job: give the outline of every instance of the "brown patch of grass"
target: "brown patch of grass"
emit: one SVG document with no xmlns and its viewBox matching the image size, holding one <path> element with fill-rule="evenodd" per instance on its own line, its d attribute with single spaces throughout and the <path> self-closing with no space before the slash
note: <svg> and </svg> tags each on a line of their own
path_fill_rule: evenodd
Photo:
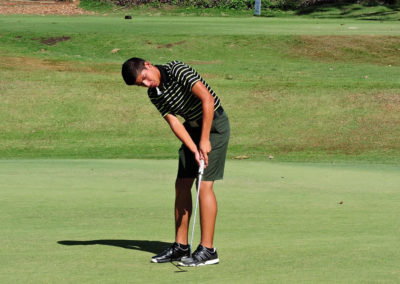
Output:
<svg viewBox="0 0 400 284">
<path fill-rule="evenodd" d="M 26 14 L 47 15 L 51 14 L 64 15 L 72 15 L 95 14 L 94 12 L 83 10 L 85 9 L 78 8 L 79 2 L 66 1 L 64 2 L 42 3 L 38 1 L 14 1 L 16 2 L 8 1 L 0 1 L 0 14 Z"/>
<path fill-rule="evenodd" d="M 347 97 L 347 103 L 352 105 L 354 109 L 360 109 L 369 110 L 365 114 L 355 114 L 351 115 L 349 120 L 341 127 L 337 127 L 337 131 L 342 132 L 339 135 L 330 137 L 329 145 L 336 145 L 338 150 L 341 148 L 345 150 L 345 153 L 357 153 L 364 150 L 371 150 L 379 148 L 384 149 L 399 149 L 400 145 L 400 139 L 397 134 L 400 128 L 400 98 L 400 94 L 392 93 L 373 93 L 369 94 L 349 94 Z M 346 131 L 346 124 L 352 124 L 351 131 Z"/>
<path fill-rule="evenodd" d="M 385 93 L 379 92 L 381 93 L 365 94 L 361 94 L 357 93 L 348 95 L 347 100 L 344 104 L 349 103 L 357 107 L 367 109 L 374 109 L 382 112 L 387 116 L 391 112 L 395 112 L 396 114 L 400 113 L 400 94 L 392 93 Z"/>
<path fill-rule="evenodd" d="M 209 73 L 202 73 L 201 76 L 202 77 L 205 79 L 219 79 L 223 78 L 223 76 L 215 74 Z"/>
<path fill-rule="evenodd" d="M 115 65 L 110 63 L 96 64 L 94 63 L 86 64 L 79 62 L 69 62 L 61 61 L 46 59 L 41 59 L 29 57 L 0 57 L 0 67 L 7 69 L 17 69 L 23 71 L 28 71 L 33 69 L 38 70 L 63 71 L 79 72 L 90 73 L 108 73 L 110 65 Z"/>
<path fill-rule="evenodd" d="M 175 46 L 181 45 L 185 43 L 185 41 L 180 41 L 176 42 L 163 44 L 159 44 L 156 46 L 157 48 L 158 49 L 171 48 Z M 145 44 L 149 45 L 151 46 L 156 44 L 148 40 L 144 40 Z"/>
<path fill-rule="evenodd" d="M 274 128 L 268 127 L 268 124 L 280 122 L 271 120 L 264 122 L 269 132 L 263 133 L 260 141 L 268 145 L 268 135 L 274 139 L 274 144 L 278 146 L 279 151 L 284 153 L 319 150 L 332 154 L 358 155 L 367 152 L 379 150 L 400 150 L 400 138 L 398 134 L 400 130 L 400 95 L 395 90 L 384 92 L 350 93 L 337 99 L 329 101 L 333 108 L 325 107 L 322 101 L 317 102 L 316 106 L 309 102 L 305 103 L 310 109 L 309 115 L 293 121 L 291 117 L 283 116 L 282 134 Z M 252 92 L 252 100 L 257 105 L 264 106 L 278 104 L 278 112 L 280 100 L 275 101 L 265 92 Z M 284 104 L 290 106 L 295 104 L 288 101 Z M 262 129 L 260 125 L 251 129 Z"/>
<path fill-rule="evenodd" d="M 400 94 L 387 94 L 379 93 L 373 95 L 373 100 L 379 104 L 388 112 L 393 112 L 400 113 Z"/>
<path fill-rule="evenodd" d="M 185 43 L 185 41 L 181 41 L 177 42 L 165 44 L 162 44 L 157 46 L 158 49 L 165 48 L 170 48 L 177 45 L 181 45 Z"/>
<path fill-rule="evenodd" d="M 38 38 L 32 38 L 32 40 L 36 40 L 41 42 L 42 44 L 49 45 L 55 45 L 59 42 L 66 41 L 68 41 L 72 38 L 68 36 L 63 36 L 61 37 L 56 37 L 42 38 L 44 37 Z"/>
<path fill-rule="evenodd" d="M 299 36 L 295 46 L 291 47 L 291 54 L 298 56 L 305 57 L 321 61 L 330 62 L 342 61 L 345 62 L 366 63 L 382 65 L 387 65 L 400 66 L 400 36 L 375 36 L 367 35 L 345 36 L 304 36 Z"/>
<path fill-rule="evenodd" d="M 270 91 L 260 90 L 256 90 L 249 93 L 248 96 L 255 105 L 261 106 L 265 106 L 267 104 L 274 103 L 278 100 L 277 99 Z"/>
</svg>

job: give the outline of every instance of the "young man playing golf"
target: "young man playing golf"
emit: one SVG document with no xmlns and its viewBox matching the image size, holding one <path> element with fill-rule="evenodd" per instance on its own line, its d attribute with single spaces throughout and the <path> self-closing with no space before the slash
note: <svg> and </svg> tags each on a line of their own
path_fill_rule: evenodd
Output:
<svg viewBox="0 0 400 284">
<path fill-rule="evenodd" d="M 183 143 L 179 151 L 179 165 L 175 188 L 175 242 L 170 248 L 151 258 L 152 262 L 159 263 L 184 260 L 179 264 L 187 266 L 195 266 L 219 263 L 219 258 L 213 243 L 214 231 L 217 212 L 217 204 L 213 189 L 214 180 L 223 179 L 225 160 L 230 133 L 229 120 L 222 107 L 219 99 L 211 88 L 199 75 L 196 71 L 189 66 L 179 61 L 173 61 L 163 65 L 154 65 L 149 62 L 139 58 L 131 58 L 122 65 L 122 75 L 126 84 L 147 87 L 150 100 L 156 107 L 169 125 L 172 131 Z M 192 202 L 191 189 L 198 172 L 200 160 L 204 161 L 204 172 L 199 194 L 200 208 L 201 242 L 190 258 L 190 248 L 188 244 L 188 231 L 190 218 L 192 211 Z M 185 122 L 181 123 L 177 116 L 178 115 L 184 118 Z"/>
</svg>

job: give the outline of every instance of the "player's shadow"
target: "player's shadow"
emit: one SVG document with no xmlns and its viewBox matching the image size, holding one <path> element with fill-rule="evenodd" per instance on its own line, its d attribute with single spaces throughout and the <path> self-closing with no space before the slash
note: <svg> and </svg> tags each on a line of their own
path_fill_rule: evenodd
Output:
<svg viewBox="0 0 400 284">
<path fill-rule="evenodd" d="M 168 248 L 172 244 L 165 242 L 158 241 L 140 240 L 130 240 L 108 239 L 101 239 L 99 240 L 89 240 L 85 241 L 71 240 L 64 240 L 56 242 L 62 245 L 70 246 L 83 245 L 105 245 L 118 247 L 149 252 L 155 254 Z"/>
</svg>

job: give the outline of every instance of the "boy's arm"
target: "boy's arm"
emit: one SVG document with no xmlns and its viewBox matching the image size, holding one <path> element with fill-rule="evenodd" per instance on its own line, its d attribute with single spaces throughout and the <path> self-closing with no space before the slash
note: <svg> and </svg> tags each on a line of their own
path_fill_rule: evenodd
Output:
<svg viewBox="0 0 400 284">
<path fill-rule="evenodd" d="M 176 116 L 171 114 L 168 114 L 164 117 L 170 126 L 170 127 L 173 132 L 181 142 L 185 145 L 194 153 L 197 163 L 200 164 L 200 154 L 195 143 L 193 141 L 189 134 L 183 125 Z"/>
<path fill-rule="evenodd" d="M 211 127 L 214 115 L 214 104 L 215 100 L 208 90 L 200 80 L 192 87 L 192 93 L 201 100 L 202 104 L 203 116 L 203 121 L 202 130 L 199 147 L 200 159 L 204 159 L 205 167 L 208 165 L 208 155 L 211 151 L 210 134 Z"/>
</svg>

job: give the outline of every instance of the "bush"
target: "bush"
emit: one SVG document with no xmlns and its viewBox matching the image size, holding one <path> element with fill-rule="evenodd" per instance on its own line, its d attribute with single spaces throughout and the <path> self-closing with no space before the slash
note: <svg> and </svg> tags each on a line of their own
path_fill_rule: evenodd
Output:
<svg viewBox="0 0 400 284">
<path fill-rule="evenodd" d="M 149 5 L 157 7 L 164 4 L 181 6 L 182 7 L 212 8 L 218 8 L 235 9 L 239 10 L 253 8 L 254 6 L 254 1 L 248 0 L 109 0 L 117 5 L 129 7 L 143 5 Z"/>
<path fill-rule="evenodd" d="M 253 9 L 255 0 L 100 0 L 103 1 L 109 1 L 116 5 L 128 7 L 146 5 L 158 7 L 164 4 L 185 7 L 208 8 L 218 8 L 242 10 L 245 9 Z M 358 3 L 368 5 L 400 5 L 400 0 L 262 0 L 262 8 L 293 9 L 293 10 L 318 6 L 323 5 L 341 5 Z"/>
<path fill-rule="evenodd" d="M 298 9 L 318 6 L 323 5 L 336 5 L 341 6 L 339 5 L 353 4 L 358 3 L 356 4 L 371 5 L 400 5 L 400 0 L 276 0 L 272 1 L 272 5 L 276 8 L 287 9 Z"/>
</svg>

